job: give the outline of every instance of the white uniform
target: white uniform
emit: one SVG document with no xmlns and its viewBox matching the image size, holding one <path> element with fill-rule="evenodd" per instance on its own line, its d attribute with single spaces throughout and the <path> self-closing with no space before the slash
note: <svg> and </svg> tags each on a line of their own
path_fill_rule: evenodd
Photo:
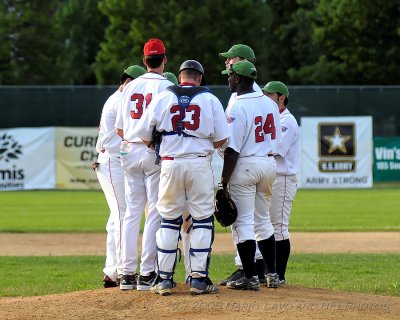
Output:
<svg viewBox="0 0 400 320">
<path fill-rule="evenodd" d="M 214 149 L 213 142 L 220 141 L 228 137 L 226 121 L 222 106 L 218 99 L 210 93 L 202 93 L 193 97 L 190 105 L 186 108 L 183 120 L 185 128 L 184 132 L 192 136 L 172 134 L 163 136 L 160 151 L 162 158 L 159 197 L 157 207 L 162 217 L 161 226 L 157 233 L 158 259 L 158 272 L 161 278 L 168 279 L 173 276 L 182 214 L 186 208 L 192 216 L 193 226 L 190 236 L 190 256 L 191 274 L 192 278 L 206 277 L 208 272 L 208 264 L 213 238 L 214 189 L 213 174 L 210 160 L 210 156 Z M 155 126 L 158 131 L 175 132 L 176 119 L 183 115 L 175 94 L 166 90 L 154 99 L 145 113 L 135 133 L 144 140 L 150 140 L 152 130 Z"/>
<path fill-rule="evenodd" d="M 122 92 L 117 91 L 109 97 L 104 105 L 101 116 L 99 134 L 95 150 L 99 153 L 97 161 L 99 165 L 96 171 L 98 179 L 106 198 L 110 211 L 110 215 L 106 226 L 107 233 L 106 262 L 103 271 L 111 280 L 116 281 L 118 275 L 117 268 L 121 263 L 121 227 L 123 218 L 126 210 L 124 180 L 124 175 L 120 159 L 120 148 L 121 138 L 115 133 L 115 122 L 118 109 L 120 105 L 120 100 L 122 96 Z"/>
<path fill-rule="evenodd" d="M 141 219 L 146 203 L 148 204 L 148 211 L 143 232 L 141 261 L 140 270 L 141 275 L 147 276 L 156 269 L 156 246 L 155 235 L 160 223 L 160 216 L 155 206 L 158 198 L 158 190 L 160 171 L 160 166 L 155 164 L 156 156 L 154 151 L 150 149 L 135 135 L 134 130 L 145 109 L 153 98 L 167 87 L 173 84 L 161 75 L 154 73 L 147 73 L 131 81 L 124 89 L 121 104 L 116 121 L 116 128 L 123 129 L 124 139 L 128 141 L 129 149 L 127 153 L 121 154 L 122 165 L 125 173 L 125 195 L 127 208 L 123 223 L 122 238 L 122 262 L 119 273 L 125 275 L 135 274 L 138 266 L 137 251 L 137 245 Z"/>
<path fill-rule="evenodd" d="M 233 105 L 237 98 L 237 93 L 235 92 L 233 93 L 232 93 L 228 102 L 227 106 L 225 110 L 225 114 L 227 115 L 230 111 Z M 261 94 L 263 94 L 263 93 L 259 85 L 254 82 L 253 84 L 253 88 L 254 92 Z"/>
<path fill-rule="evenodd" d="M 251 240 L 259 241 L 270 238 L 274 233 L 269 214 L 269 208 L 272 195 L 272 188 L 276 171 L 276 163 L 273 156 L 277 151 L 277 146 L 281 139 L 281 135 L 278 109 L 275 103 L 261 93 L 254 92 L 238 96 L 227 116 L 230 132 L 230 136 L 227 146 L 239 153 L 239 158 L 230 180 L 230 188 L 231 196 L 238 208 L 238 218 L 232 226 L 233 239 L 236 244 Z"/>
<path fill-rule="evenodd" d="M 282 134 L 282 141 L 278 146 L 278 151 L 275 157 L 277 165 L 277 170 L 275 182 L 273 188 L 273 192 L 272 201 L 270 209 L 271 219 L 275 232 L 275 237 L 276 241 L 289 239 L 289 234 L 288 227 L 291 209 L 297 189 L 297 180 L 296 175 L 298 171 L 299 151 L 299 133 L 297 121 L 288 109 L 284 109 L 280 115 Z"/>
</svg>

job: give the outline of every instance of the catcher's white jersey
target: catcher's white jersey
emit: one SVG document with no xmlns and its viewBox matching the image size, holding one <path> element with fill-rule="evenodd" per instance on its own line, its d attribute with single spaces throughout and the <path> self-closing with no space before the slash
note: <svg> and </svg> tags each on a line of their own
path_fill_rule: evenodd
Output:
<svg viewBox="0 0 400 320">
<path fill-rule="evenodd" d="M 225 114 L 227 114 L 229 113 L 231 108 L 232 108 L 233 103 L 235 102 L 237 97 L 237 93 L 235 92 L 233 93 L 232 93 L 228 102 L 227 107 L 225 111 Z M 253 85 L 253 90 L 258 93 L 263 94 L 263 93 L 259 85 L 254 82 Z"/>
<path fill-rule="evenodd" d="M 297 122 L 293 115 L 286 108 L 280 112 L 281 121 L 282 141 L 278 146 L 278 150 L 277 155 L 275 158 L 277 165 L 277 174 L 284 175 L 290 175 L 297 174 L 298 170 L 299 163 L 299 131 Z"/>
<path fill-rule="evenodd" d="M 251 156 L 262 157 L 277 153 L 278 144 L 281 140 L 280 119 L 280 115 L 276 103 L 262 93 L 256 92 L 244 94 L 237 97 L 235 103 L 227 115 L 227 121 L 229 125 L 230 135 L 227 146 L 240 153 L 239 157 L 249 157 Z"/>
<path fill-rule="evenodd" d="M 184 119 L 185 129 L 182 131 L 194 137 L 187 137 L 176 135 L 167 135 L 163 136 L 160 152 L 160 156 L 179 157 L 183 157 L 193 155 L 208 155 L 213 153 L 214 149 L 213 142 L 219 141 L 227 138 L 227 126 L 223 108 L 220 102 L 213 94 L 207 92 L 196 95 L 190 102 L 190 106 L 186 108 Z M 176 124 L 178 119 L 181 115 L 181 108 L 179 107 L 178 100 L 175 94 L 169 91 L 165 91 L 158 95 L 154 98 L 135 129 L 133 134 L 150 142 L 152 133 L 149 129 L 155 127 L 160 132 L 165 131 L 167 132 L 176 131 Z"/>
<path fill-rule="evenodd" d="M 157 94 L 165 90 L 169 86 L 173 85 L 172 83 L 161 75 L 154 73 L 147 73 L 130 82 L 124 89 L 122 93 L 123 95 L 121 101 L 121 107 L 118 111 L 115 127 L 123 130 L 124 134 L 124 139 L 130 142 L 142 142 L 133 132 L 135 126 L 137 122 L 142 116 L 144 111 L 155 96 Z"/>
<path fill-rule="evenodd" d="M 105 103 L 102 111 L 100 123 L 99 128 L 99 133 L 97 142 L 96 146 L 96 150 L 99 154 L 99 157 L 119 157 L 120 150 L 121 138 L 116 134 L 115 129 L 115 125 L 117 112 L 120 106 L 120 101 L 122 97 L 122 93 L 118 90 L 110 96 Z"/>
</svg>

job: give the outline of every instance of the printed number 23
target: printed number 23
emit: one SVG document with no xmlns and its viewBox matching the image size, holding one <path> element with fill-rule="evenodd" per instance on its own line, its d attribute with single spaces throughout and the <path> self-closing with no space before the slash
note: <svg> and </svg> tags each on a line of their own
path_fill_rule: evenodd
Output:
<svg viewBox="0 0 400 320">
<path fill-rule="evenodd" d="M 275 127 L 273 114 L 272 113 L 267 115 L 267 116 L 264 123 L 263 121 L 263 117 L 259 116 L 255 117 L 254 124 L 256 125 L 255 134 L 255 141 L 256 143 L 263 142 L 265 138 L 263 137 L 267 134 L 271 134 L 271 140 L 277 139 L 276 138 L 276 129 Z"/>
<path fill-rule="evenodd" d="M 147 94 L 145 98 L 142 94 L 141 94 L 136 93 L 131 96 L 131 102 L 134 103 L 134 104 L 130 112 L 131 117 L 134 119 L 140 119 L 143 113 L 143 105 L 145 99 L 145 107 L 147 107 L 151 101 L 152 97 L 152 93 Z"/>
</svg>

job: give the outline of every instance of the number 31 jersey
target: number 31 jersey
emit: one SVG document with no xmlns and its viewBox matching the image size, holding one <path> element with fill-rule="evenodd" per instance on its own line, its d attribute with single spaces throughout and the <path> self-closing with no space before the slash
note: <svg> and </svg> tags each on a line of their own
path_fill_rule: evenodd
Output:
<svg viewBox="0 0 400 320">
<path fill-rule="evenodd" d="M 280 116 L 277 104 L 273 100 L 258 92 L 251 92 L 253 93 L 244 94 L 237 96 L 236 100 L 226 115 L 229 129 L 229 138 L 227 146 L 240 153 L 239 157 L 248 157 L 252 156 L 261 157 L 277 153 L 277 147 L 281 140 L 281 135 Z"/>
<path fill-rule="evenodd" d="M 122 93 L 121 105 L 117 113 L 116 123 L 115 128 L 123 129 L 124 135 L 124 139 L 130 142 L 143 142 L 134 133 L 133 131 L 138 121 L 142 116 L 143 112 L 157 94 L 165 90 L 169 86 L 173 85 L 172 83 L 161 75 L 154 73 L 147 73 L 133 80 L 127 84 Z"/>
</svg>

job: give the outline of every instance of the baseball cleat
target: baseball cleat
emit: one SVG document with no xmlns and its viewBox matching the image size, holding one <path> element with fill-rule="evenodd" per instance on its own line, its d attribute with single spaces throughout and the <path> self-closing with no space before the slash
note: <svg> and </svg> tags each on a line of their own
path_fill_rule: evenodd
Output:
<svg viewBox="0 0 400 320">
<path fill-rule="evenodd" d="M 230 276 L 222 280 L 217 284 L 221 286 L 226 286 L 229 281 L 233 281 L 238 279 L 244 276 L 243 270 L 241 269 L 237 269 L 237 270 L 233 272 Z"/>
<path fill-rule="evenodd" d="M 109 276 L 105 275 L 104 274 L 103 280 L 103 284 L 104 288 L 107 288 L 116 287 L 120 284 L 116 281 L 113 281 Z"/>
<path fill-rule="evenodd" d="M 260 282 L 262 284 L 267 282 L 266 279 L 266 267 L 265 263 L 263 259 L 257 259 L 255 262 L 257 274 Z"/>
<path fill-rule="evenodd" d="M 240 279 L 229 281 L 226 286 L 231 289 L 244 290 L 249 290 L 258 291 L 260 288 L 260 282 L 257 276 L 254 276 L 249 279 L 250 278 L 247 278 L 243 275 Z"/>
<path fill-rule="evenodd" d="M 258 277 L 261 284 L 263 284 L 267 283 L 266 275 L 264 274 L 259 274 Z"/>
<path fill-rule="evenodd" d="M 137 290 L 140 291 L 149 291 L 156 279 L 157 275 L 155 272 L 151 272 L 150 274 L 146 276 L 140 275 L 138 276 L 137 281 Z"/>
<path fill-rule="evenodd" d="M 268 273 L 266 279 L 267 277 L 267 287 L 270 288 L 278 288 L 279 286 L 279 275 L 276 273 Z"/>
<path fill-rule="evenodd" d="M 209 294 L 219 293 L 219 288 L 211 282 L 211 281 L 208 277 L 206 278 L 192 278 L 190 283 L 191 289 L 190 287 L 190 292 L 192 295 Z"/>
<path fill-rule="evenodd" d="M 122 275 L 120 281 L 120 289 L 125 291 L 126 290 L 132 290 L 136 289 L 137 285 L 137 281 L 136 279 L 137 275 L 136 274 L 134 275 Z"/>
<path fill-rule="evenodd" d="M 158 281 L 160 282 L 156 282 L 150 289 L 150 291 L 154 293 L 159 294 L 162 296 L 164 296 L 171 295 L 172 291 L 173 283 L 171 279 L 163 279 L 159 278 Z"/>
</svg>

